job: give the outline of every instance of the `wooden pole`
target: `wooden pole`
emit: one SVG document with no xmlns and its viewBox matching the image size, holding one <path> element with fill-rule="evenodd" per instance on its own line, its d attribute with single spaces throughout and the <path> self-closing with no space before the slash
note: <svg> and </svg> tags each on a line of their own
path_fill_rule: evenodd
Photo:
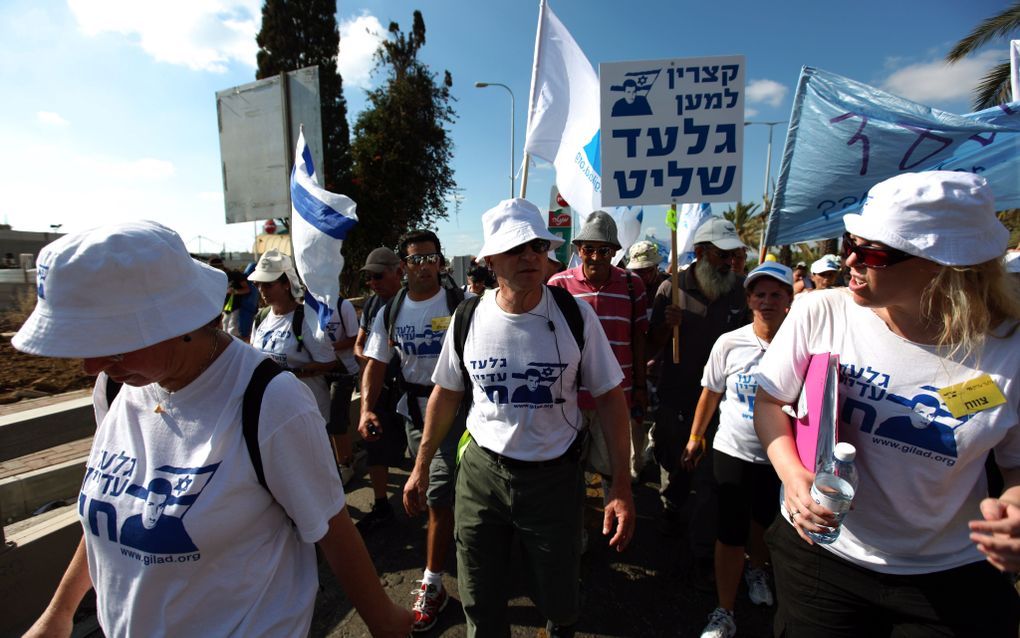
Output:
<svg viewBox="0 0 1020 638">
<path fill-rule="evenodd" d="M 679 287 L 677 249 L 677 231 L 675 225 L 671 227 L 671 280 L 672 304 L 679 307 Z M 679 325 L 673 327 L 672 351 L 673 363 L 678 365 L 679 361 Z"/>
</svg>

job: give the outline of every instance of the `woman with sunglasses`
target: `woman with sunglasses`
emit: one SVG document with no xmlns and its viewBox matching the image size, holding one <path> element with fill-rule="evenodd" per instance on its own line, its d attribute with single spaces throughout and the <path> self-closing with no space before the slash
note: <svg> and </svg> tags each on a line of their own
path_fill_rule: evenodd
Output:
<svg viewBox="0 0 1020 638">
<path fill-rule="evenodd" d="M 1010 234 L 996 218 L 991 190 L 983 178 L 967 173 L 935 171 L 898 175 L 872 188 L 860 214 L 845 215 L 844 249 L 851 279 L 848 288 L 816 293 L 797 303 L 759 365 L 755 428 L 783 484 L 782 513 L 767 533 L 778 594 L 776 636 L 1018 636 L 1018 597 L 1001 571 L 1020 570 L 1020 308 L 1017 292 L 1004 273 L 1001 259 Z M 805 535 L 836 524 L 832 512 L 811 499 L 813 473 L 800 464 L 784 405 L 797 401 L 811 354 L 832 353 L 840 356 L 837 422 L 839 440 L 854 444 L 860 480 L 851 510 L 833 544 L 819 547 Z M 984 465 L 991 450 L 1006 480 L 1003 493 L 989 497 Z"/>
</svg>

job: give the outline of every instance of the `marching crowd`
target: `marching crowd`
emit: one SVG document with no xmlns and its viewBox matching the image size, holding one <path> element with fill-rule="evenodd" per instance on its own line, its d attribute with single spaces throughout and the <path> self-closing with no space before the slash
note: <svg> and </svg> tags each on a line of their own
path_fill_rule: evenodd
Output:
<svg viewBox="0 0 1020 638">
<path fill-rule="evenodd" d="M 93 396 L 98 427 L 78 502 L 84 537 L 49 606 L 27 636 L 70 635 L 73 612 L 90 587 L 97 591 L 99 620 L 106 635 L 306 636 L 317 591 L 316 546 L 374 636 L 401 636 L 430 630 L 449 602 L 442 575 L 454 563 L 469 636 L 509 636 L 507 577 L 516 559 L 550 637 L 572 636 L 581 618 L 580 560 L 588 541 L 582 522 L 586 482 L 601 477 L 603 532 L 612 548 L 624 552 L 636 532 L 632 485 L 658 468 L 660 543 L 686 538 L 703 579 L 714 581 L 718 602 L 701 636 L 736 636 L 734 609 L 742 578 L 752 603 L 775 606 L 775 636 L 1017 636 L 1020 606 L 1011 576 L 1020 570 L 1020 290 L 1003 265 L 1010 233 L 998 221 L 989 187 L 975 174 L 936 171 L 899 175 L 873 187 L 860 213 L 847 215 L 841 253 L 790 268 L 771 259 L 744 273 L 747 249 L 730 222 L 712 216 L 694 232 L 694 264 L 668 278 L 654 243 L 637 241 L 624 256 L 613 218 L 597 210 L 572 241 L 578 265 L 568 269 L 554 257 L 563 240 L 546 228 L 541 211 L 525 199 L 504 200 L 482 215 L 483 245 L 463 288 L 448 278 L 441 240 L 432 230 L 408 231 L 394 248 L 373 249 L 361 270 L 371 294 L 358 312 L 341 299 L 324 332 L 304 306 L 302 284 L 289 255 L 269 250 L 242 275 L 191 258 L 177 234 L 153 222 L 132 222 L 64 236 L 40 253 L 36 308 L 12 341 L 16 349 L 42 356 L 80 358 L 97 380 Z M 788 411 L 797 404 L 812 354 L 839 354 L 838 438 L 856 446 L 860 483 L 845 522 L 811 495 L 814 472 L 800 462 Z M 388 473 L 409 451 L 414 466 L 399 498 L 409 515 L 427 514 L 426 556 L 410 609 L 387 598 L 362 538 L 394 520 Z M 375 504 L 354 523 L 343 491 L 364 456 Z M 818 545 L 808 535 L 839 527 L 832 544 Z M 360 418 L 349 419 L 354 388 L 360 387 Z"/>
</svg>

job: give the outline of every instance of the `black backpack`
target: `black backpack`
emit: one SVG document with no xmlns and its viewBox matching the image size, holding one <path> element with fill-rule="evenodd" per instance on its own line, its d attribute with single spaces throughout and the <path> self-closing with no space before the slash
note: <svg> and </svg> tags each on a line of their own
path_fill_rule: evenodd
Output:
<svg viewBox="0 0 1020 638">
<path fill-rule="evenodd" d="M 454 317 L 454 348 L 460 362 L 464 386 L 464 398 L 462 402 L 462 412 L 466 415 L 472 401 L 471 380 L 464 359 L 464 348 L 474 313 L 481 299 L 480 296 L 466 299 L 457 308 Z M 584 335 L 584 321 L 577 301 L 566 289 L 547 285 L 546 287 L 566 321 L 579 350 L 583 353 L 585 344 Z M 579 386 L 581 377 L 579 368 L 576 380 Z"/>
<path fill-rule="evenodd" d="M 263 397 L 269 382 L 285 370 L 271 359 L 265 359 L 254 370 L 243 397 L 242 406 L 242 433 L 254 469 L 259 483 L 272 495 L 271 491 L 266 483 L 258 437 L 260 415 Z M 122 387 L 122 383 L 107 377 L 106 390 L 107 408 L 109 409 Z"/>
</svg>

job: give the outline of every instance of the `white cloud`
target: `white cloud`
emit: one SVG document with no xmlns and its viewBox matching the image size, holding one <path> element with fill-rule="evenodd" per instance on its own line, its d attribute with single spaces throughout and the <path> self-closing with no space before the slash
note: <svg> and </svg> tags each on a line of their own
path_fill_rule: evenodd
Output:
<svg viewBox="0 0 1020 638">
<path fill-rule="evenodd" d="M 195 70 L 226 72 L 228 63 L 237 62 L 254 67 L 257 48 L 255 38 L 261 18 L 261 2 L 257 0 L 184 0 L 176 2 L 163 2 L 156 0 L 68 0 L 68 5 L 78 22 L 79 27 L 86 35 L 95 36 L 108 32 L 137 37 L 139 46 L 158 61 L 185 66 Z"/>
<path fill-rule="evenodd" d="M 975 87 L 992 66 L 1002 61 L 1003 55 L 1001 51 L 991 50 L 948 66 L 941 58 L 909 65 L 893 72 L 880 84 L 880 88 L 899 96 L 925 104 L 959 100 L 969 100 Z"/>
<path fill-rule="evenodd" d="M 757 79 L 749 82 L 746 89 L 747 101 L 753 103 L 763 102 L 774 107 L 780 106 L 788 91 L 787 87 L 775 81 L 766 79 Z"/>
<path fill-rule="evenodd" d="M 745 105 L 745 118 L 754 117 L 758 115 L 759 111 L 753 107 L 749 107 Z"/>
<path fill-rule="evenodd" d="M 65 127 L 69 125 L 68 121 L 56 112 L 46 111 L 38 111 L 36 115 L 38 121 L 45 125 L 59 127 Z"/>
<path fill-rule="evenodd" d="M 372 87 L 371 74 L 375 64 L 374 55 L 387 33 L 377 18 L 364 11 L 363 14 L 352 19 L 342 21 L 339 26 L 340 40 L 338 59 L 338 69 L 346 86 L 368 89 Z"/>
</svg>

